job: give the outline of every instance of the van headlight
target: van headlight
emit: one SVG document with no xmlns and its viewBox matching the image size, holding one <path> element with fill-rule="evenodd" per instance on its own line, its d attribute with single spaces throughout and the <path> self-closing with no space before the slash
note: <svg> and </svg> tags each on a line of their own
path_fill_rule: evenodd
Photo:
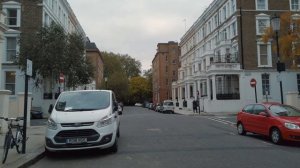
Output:
<svg viewBox="0 0 300 168">
<path fill-rule="evenodd" d="M 48 129 L 56 130 L 57 128 L 57 122 L 56 124 L 54 120 L 50 118 L 49 120 L 48 118 L 47 125 Z"/>
<path fill-rule="evenodd" d="M 112 124 L 112 117 L 109 117 L 107 116 L 101 119 L 101 120 L 97 122 L 97 126 L 98 128 L 107 126 L 108 125 Z"/>
<path fill-rule="evenodd" d="M 286 122 L 285 124 L 284 122 L 285 127 L 289 129 L 293 129 L 291 130 L 296 129 L 300 129 L 300 127 L 298 125 L 291 123 Z"/>
</svg>

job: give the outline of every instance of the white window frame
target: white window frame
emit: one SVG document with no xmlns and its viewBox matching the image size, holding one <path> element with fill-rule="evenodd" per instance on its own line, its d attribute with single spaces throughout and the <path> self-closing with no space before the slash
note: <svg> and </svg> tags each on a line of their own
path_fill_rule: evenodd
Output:
<svg viewBox="0 0 300 168">
<path fill-rule="evenodd" d="M 7 47 L 8 43 L 7 42 L 7 38 L 16 38 L 16 56 L 17 58 L 19 51 L 19 47 L 20 49 L 18 42 L 19 38 L 19 34 L 6 34 L 5 37 L 5 42 L 4 47 L 5 45 L 4 52 L 4 60 L 3 58 L 4 63 L 12 63 L 14 62 L 7 59 L 8 58 L 7 55 L 8 54 L 7 51 Z"/>
<path fill-rule="evenodd" d="M 293 7 L 292 0 L 288 1 L 290 2 L 290 10 L 293 11 L 299 11 L 300 9 L 300 0 L 296 0 L 299 1 L 297 3 L 299 4 L 296 4 L 298 8 L 294 9 Z"/>
<path fill-rule="evenodd" d="M 264 20 L 266 21 L 266 27 L 264 28 L 270 27 L 270 16 L 265 14 L 260 14 L 256 16 L 256 34 L 259 35 L 263 35 L 264 33 L 265 32 L 260 32 L 260 30 L 259 21 Z"/>
<path fill-rule="evenodd" d="M 268 0 L 264 0 L 265 4 L 265 8 L 259 8 L 259 7 L 258 1 L 260 0 L 256 0 L 256 10 L 268 10 Z"/>
<path fill-rule="evenodd" d="M 236 13 L 236 0 L 231 0 L 231 5 L 230 10 L 231 8 L 231 13 L 232 15 L 235 11 Z"/>
<path fill-rule="evenodd" d="M 9 25 L 8 23 L 8 19 L 7 22 L 8 27 L 20 27 L 21 25 L 21 4 L 17 2 L 14 2 L 10 1 L 8 2 L 4 2 L 3 5 L 3 10 L 6 15 L 8 15 L 8 9 L 16 9 L 17 11 L 17 18 L 16 25 Z"/>
<path fill-rule="evenodd" d="M 9 71 L 4 71 L 4 87 L 6 90 L 10 90 L 6 88 L 6 85 L 14 85 L 14 90 L 11 90 L 11 94 L 14 95 L 16 94 L 16 82 L 17 84 L 16 79 L 17 81 L 16 77 L 16 73 L 18 72 L 14 71 L 11 71 L 7 70 Z M 7 73 L 9 73 L 10 72 L 15 73 L 15 77 L 14 81 L 15 79 L 14 83 L 8 83 L 7 80 Z"/>
<path fill-rule="evenodd" d="M 257 53 L 258 67 L 272 67 L 272 53 L 271 42 L 266 43 L 262 42 L 257 42 Z M 267 45 L 267 64 L 265 65 L 261 64 L 260 53 L 260 46 L 263 45 Z"/>
</svg>

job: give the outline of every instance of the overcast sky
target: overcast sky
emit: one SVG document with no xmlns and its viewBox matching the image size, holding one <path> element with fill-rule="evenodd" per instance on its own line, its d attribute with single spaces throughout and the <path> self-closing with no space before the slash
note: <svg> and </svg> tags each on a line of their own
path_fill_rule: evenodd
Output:
<svg viewBox="0 0 300 168">
<path fill-rule="evenodd" d="M 142 63 L 142 70 L 146 70 L 151 68 L 152 61 L 156 53 L 157 43 L 165 43 L 169 41 L 173 41 L 180 42 L 180 39 L 184 34 L 197 19 L 213 0 L 68 0 L 69 3 L 86 34 L 92 42 L 95 42 L 100 51 L 109 51 L 122 54 L 127 54 L 134 58 Z"/>
</svg>

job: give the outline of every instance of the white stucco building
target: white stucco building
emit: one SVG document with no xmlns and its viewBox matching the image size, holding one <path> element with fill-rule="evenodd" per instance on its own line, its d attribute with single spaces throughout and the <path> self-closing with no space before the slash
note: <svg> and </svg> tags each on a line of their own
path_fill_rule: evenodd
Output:
<svg viewBox="0 0 300 168">
<path fill-rule="evenodd" d="M 189 29 L 181 39 L 180 45 L 181 49 L 181 57 L 180 55 L 181 66 L 178 71 L 178 81 L 172 83 L 172 98 L 174 102 L 179 101 L 179 108 L 183 108 L 192 109 L 192 101 L 194 98 L 199 100 L 200 104 L 200 109 L 209 112 L 238 112 L 246 103 L 256 103 L 254 88 L 250 87 L 250 80 L 254 78 L 257 82 L 256 88 L 258 102 L 267 101 L 272 101 L 281 102 L 280 84 L 279 81 L 282 80 L 284 102 L 286 101 L 285 94 L 290 91 L 298 91 L 300 88 L 300 74 L 299 70 L 293 70 L 289 68 L 290 62 L 286 62 L 286 71 L 279 73 L 277 71 L 276 63 L 278 59 L 276 51 L 271 49 L 276 40 L 271 40 L 267 43 L 262 43 L 261 38 L 265 28 L 270 26 L 271 19 L 275 14 L 279 15 L 285 12 L 291 11 L 293 15 L 297 15 L 299 5 L 292 4 L 290 0 L 275 1 L 261 0 L 246 1 L 232 0 L 214 0 Z M 183 107 L 183 100 L 187 100 L 187 107 Z"/>
<path fill-rule="evenodd" d="M 0 51 L 2 65 L 0 69 L 0 88 L 12 91 L 12 95 L 10 96 L 10 100 L 15 100 L 20 92 L 24 92 L 25 85 L 24 72 L 22 72 L 14 61 L 18 55 L 19 49 L 19 45 L 18 41 L 22 32 L 30 33 L 36 31 L 41 27 L 50 25 L 52 21 L 61 25 L 67 33 L 76 32 L 85 37 L 85 33 L 72 10 L 67 0 L 41 0 L 37 1 L 19 0 L 0 0 L 2 10 L 5 14 L 7 18 L 6 21 L 9 29 L 4 33 L 3 40 L 4 49 Z M 37 88 L 32 80 L 30 80 L 28 89 L 32 94 L 33 101 L 32 102 L 32 106 L 41 108 L 44 113 L 48 111 L 49 104 L 54 103 L 55 99 L 55 94 L 57 91 L 59 86 L 57 83 L 45 82 Z"/>
</svg>

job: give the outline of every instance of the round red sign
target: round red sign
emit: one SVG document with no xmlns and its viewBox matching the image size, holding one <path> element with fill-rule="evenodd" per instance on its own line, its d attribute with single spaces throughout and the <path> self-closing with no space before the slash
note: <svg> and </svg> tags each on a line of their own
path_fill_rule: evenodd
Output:
<svg viewBox="0 0 300 168">
<path fill-rule="evenodd" d="M 251 87 L 255 87 L 257 82 L 256 81 L 253 77 L 250 81 L 250 85 Z"/>
<path fill-rule="evenodd" d="M 60 73 L 59 79 L 59 83 L 64 83 L 64 77 L 63 73 Z"/>
</svg>

